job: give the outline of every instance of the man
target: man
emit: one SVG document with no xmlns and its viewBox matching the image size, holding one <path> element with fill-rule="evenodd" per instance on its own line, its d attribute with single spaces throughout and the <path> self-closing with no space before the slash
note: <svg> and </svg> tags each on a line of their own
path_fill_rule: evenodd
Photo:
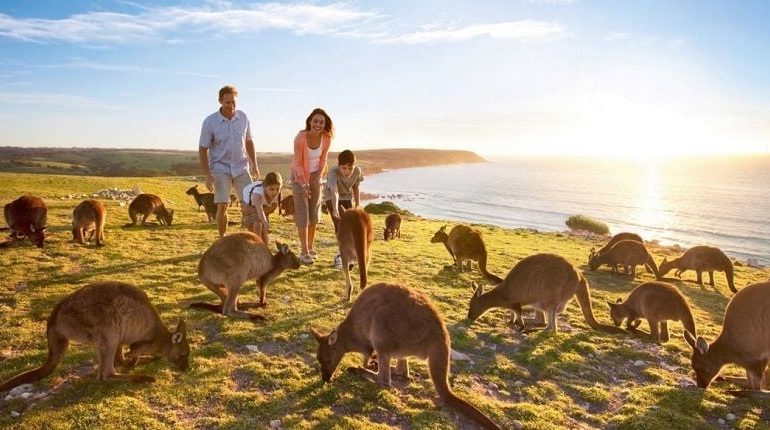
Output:
<svg viewBox="0 0 770 430">
<path fill-rule="evenodd" d="M 244 188 L 252 182 L 252 176 L 258 180 L 259 175 L 249 121 L 245 113 L 236 109 L 237 89 L 233 86 L 225 86 L 219 90 L 220 109 L 206 118 L 202 125 L 199 147 L 199 159 L 206 178 L 206 187 L 215 194 L 214 201 L 217 206 L 216 220 L 219 236 L 225 236 L 228 222 L 227 211 L 231 188 L 235 188 L 236 194 L 240 200 Z"/>
</svg>

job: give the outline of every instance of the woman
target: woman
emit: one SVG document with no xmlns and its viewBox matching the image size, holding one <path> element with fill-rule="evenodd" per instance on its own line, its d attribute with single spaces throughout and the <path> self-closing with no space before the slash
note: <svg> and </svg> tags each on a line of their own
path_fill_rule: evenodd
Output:
<svg viewBox="0 0 770 430">
<path fill-rule="evenodd" d="M 291 167 L 292 173 L 292 188 L 295 205 L 295 213 L 294 217 L 298 232 L 301 248 L 300 262 L 307 264 L 313 264 L 316 253 L 314 249 L 315 230 L 320 216 L 320 181 L 326 174 L 326 165 L 328 153 L 333 135 L 333 123 L 328 114 L 322 108 L 315 108 L 306 119 L 305 129 L 298 133 L 294 141 L 294 156 Z"/>
</svg>

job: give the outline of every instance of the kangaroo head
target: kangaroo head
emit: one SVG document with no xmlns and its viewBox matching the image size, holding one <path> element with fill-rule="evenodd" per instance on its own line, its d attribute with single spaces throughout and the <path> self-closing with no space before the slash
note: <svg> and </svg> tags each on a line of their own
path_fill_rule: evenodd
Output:
<svg viewBox="0 0 770 430">
<path fill-rule="evenodd" d="M 321 375 L 324 382 L 330 381 L 338 365 L 345 353 L 345 351 L 338 339 L 337 329 L 332 330 L 328 335 L 324 335 L 315 329 L 311 327 L 311 332 L 319 344 L 317 355 L 317 359 L 321 367 Z"/>
<path fill-rule="evenodd" d="M 183 371 L 187 370 L 189 366 L 189 357 L 190 349 L 187 337 L 187 330 L 185 320 L 180 320 L 176 328 L 171 335 L 171 343 L 167 350 L 165 358 Z"/>
<path fill-rule="evenodd" d="M 589 263 L 592 258 L 596 256 L 595 247 L 592 247 L 590 251 L 588 259 Z"/>
<path fill-rule="evenodd" d="M 589 260 L 589 266 L 592 271 L 595 271 L 601 264 L 600 259 L 600 255 L 596 254 L 594 254 Z"/>
<path fill-rule="evenodd" d="M 662 277 L 672 269 L 674 268 L 674 266 L 673 262 L 669 262 L 665 256 L 664 258 L 661 262 L 658 267 L 659 275 Z"/>
<path fill-rule="evenodd" d="M 166 214 L 165 219 L 166 224 L 170 226 L 171 225 L 173 220 L 174 211 L 172 208 L 171 210 L 167 210 Z"/>
<path fill-rule="evenodd" d="M 390 239 L 391 233 L 390 229 L 386 227 L 385 229 L 384 227 L 384 240 L 387 241 Z"/>
<path fill-rule="evenodd" d="M 279 256 L 279 261 L 281 265 L 289 269 L 298 269 L 300 266 L 300 262 L 297 256 L 290 249 L 287 245 L 276 241 L 277 251 L 277 256 Z"/>
<path fill-rule="evenodd" d="M 447 226 L 445 225 L 444 225 L 435 233 L 431 240 L 431 243 L 447 242 L 448 236 L 445 231 Z"/>
<path fill-rule="evenodd" d="M 610 315 L 612 319 L 615 326 L 619 327 L 627 316 L 626 308 L 622 305 L 622 301 L 619 297 L 614 304 L 608 300 L 607 303 L 610 309 Z"/>
<path fill-rule="evenodd" d="M 712 381 L 717 375 L 722 367 L 717 365 L 712 361 L 708 354 L 709 350 L 709 344 L 705 339 L 699 335 L 697 339 L 686 329 L 684 335 L 687 342 L 693 350 L 691 358 L 691 364 L 696 376 L 696 382 L 697 386 L 704 389 L 708 387 Z"/>
<path fill-rule="evenodd" d="M 472 281 L 471 287 L 473 291 L 473 294 L 470 301 L 468 314 L 467 319 L 472 322 L 479 318 L 484 312 L 484 310 L 481 304 L 481 297 L 484 293 L 484 289 L 483 285 L 479 284 L 474 281 Z"/>
<path fill-rule="evenodd" d="M 37 229 L 35 227 L 32 223 L 30 226 L 30 231 L 29 238 L 37 247 L 42 248 L 44 245 L 45 235 L 47 227 L 45 226 L 41 228 Z"/>
<path fill-rule="evenodd" d="M 186 193 L 188 195 L 194 195 L 198 193 L 197 186 L 198 185 L 195 185 L 187 190 Z"/>
</svg>

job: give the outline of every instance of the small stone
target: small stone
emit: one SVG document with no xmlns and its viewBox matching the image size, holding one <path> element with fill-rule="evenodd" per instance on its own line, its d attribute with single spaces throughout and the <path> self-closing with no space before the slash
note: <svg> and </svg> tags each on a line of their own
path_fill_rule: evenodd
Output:
<svg viewBox="0 0 770 430">
<path fill-rule="evenodd" d="M 290 303 L 291 300 L 289 296 L 288 295 L 284 295 L 282 299 L 283 299 L 283 302 L 287 304 Z"/>
<path fill-rule="evenodd" d="M 633 363 L 635 367 L 641 367 L 646 365 L 646 362 L 642 360 L 638 360 Z"/>
<path fill-rule="evenodd" d="M 735 414 L 730 413 L 726 415 L 726 419 L 729 421 L 733 421 L 737 418 Z"/>
<path fill-rule="evenodd" d="M 725 425 L 726 423 L 726 422 L 723 418 L 719 418 L 718 421 L 719 424 L 721 425 Z"/>
<path fill-rule="evenodd" d="M 26 282 L 19 282 L 16 286 L 16 290 L 18 291 L 23 290 L 27 288 L 27 286 Z"/>
<path fill-rule="evenodd" d="M 310 335 L 306 333 L 303 333 L 298 336 L 300 340 L 305 341 L 309 339 Z"/>
<path fill-rule="evenodd" d="M 22 393 L 19 397 L 26 400 L 33 396 L 33 393 L 29 392 L 24 392 L 26 393 Z"/>
<path fill-rule="evenodd" d="M 487 345 L 487 348 L 492 350 L 495 351 L 497 350 L 497 345 L 493 344 L 489 344 L 491 345 Z"/>
<path fill-rule="evenodd" d="M 520 388 L 525 384 L 520 380 L 518 380 L 514 382 L 513 385 L 518 388 Z"/>
<path fill-rule="evenodd" d="M 15 397 L 27 392 L 31 392 L 34 388 L 32 384 L 23 384 L 16 387 L 9 391 L 9 396 Z"/>
<path fill-rule="evenodd" d="M 248 351 L 252 353 L 256 353 L 259 352 L 259 349 L 257 345 L 245 345 L 245 347 Z"/>
<path fill-rule="evenodd" d="M 452 349 L 451 354 L 451 358 L 452 360 L 465 361 L 472 361 L 470 357 L 467 355 L 463 353 L 456 351 Z"/>
<path fill-rule="evenodd" d="M 11 415 L 12 418 L 16 418 L 20 417 L 21 414 L 19 412 L 15 411 L 11 411 L 10 415 Z"/>
<path fill-rule="evenodd" d="M 514 420 L 512 423 L 513 428 L 516 430 L 520 430 L 523 428 L 523 424 L 522 422 L 518 420 Z"/>
<path fill-rule="evenodd" d="M 280 420 L 271 420 L 270 422 L 270 426 L 271 430 L 278 430 L 282 429 L 282 425 Z"/>
<path fill-rule="evenodd" d="M 498 385 L 495 383 L 491 383 L 490 382 L 489 387 L 494 389 L 496 390 L 498 389 Z"/>
</svg>

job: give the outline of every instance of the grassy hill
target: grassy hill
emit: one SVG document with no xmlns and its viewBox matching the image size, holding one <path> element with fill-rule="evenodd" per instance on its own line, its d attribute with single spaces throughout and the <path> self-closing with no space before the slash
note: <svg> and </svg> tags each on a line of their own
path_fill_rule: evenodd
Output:
<svg viewBox="0 0 770 430">
<path fill-rule="evenodd" d="M 0 147 L 0 172 L 23 173 L 36 173 L 122 177 L 193 176 L 201 175 L 197 150 L 189 151 L 133 149 L 70 148 L 40 148 Z M 396 168 L 462 163 L 481 162 L 486 161 L 471 151 L 414 149 L 356 150 L 358 162 L 368 174 Z M 267 172 L 277 170 L 287 178 L 292 155 L 288 153 L 261 153 L 257 147 L 258 164 L 263 175 Z M 336 164 L 337 152 L 345 148 L 335 148 L 328 157 L 330 165 Z"/>
<path fill-rule="evenodd" d="M 344 370 L 361 362 L 359 356 L 347 355 L 331 383 L 323 384 L 315 358 L 316 342 L 307 329 L 311 325 L 327 331 L 341 322 L 351 305 L 342 301 L 345 280 L 332 263 L 336 248 L 328 215 L 319 227 L 318 263 L 282 274 L 267 290 L 266 322 L 252 323 L 186 307 L 193 301 L 213 301 L 215 296 L 197 281 L 196 267 L 201 255 L 216 238 L 216 228 L 184 193 L 190 181 L 177 178 L 104 178 L 0 173 L 0 205 L 29 190 L 49 202 L 50 239 L 43 250 L 24 243 L 0 250 L 0 381 L 44 362 L 46 355 L 45 320 L 56 302 L 79 287 L 100 279 L 131 282 L 145 290 L 169 327 L 183 317 L 188 323 L 192 352 L 190 370 L 179 374 L 161 359 L 132 370 L 157 377 L 155 384 L 98 383 L 94 376 L 95 354 L 88 346 L 72 345 L 55 373 L 35 383 L 32 397 L 25 399 L 0 393 L 0 427 L 32 429 L 67 428 L 267 428 L 271 420 L 281 420 L 283 428 L 429 428 L 433 429 L 474 428 L 467 418 L 439 404 L 424 361 L 412 359 L 412 381 L 394 381 L 394 389 L 383 389 Z M 574 300 L 558 320 L 560 333 L 513 333 L 508 310 L 492 310 L 470 326 L 466 321 L 471 281 L 485 282 L 478 270 L 459 274 L 443 267 L 452 261 L 442 245 L 429 243 L 432 235 L 444 222 L 407 217 L 402 226 L 402 239 L 385 242 L 380 237 L 384 215 L 374 216 L 376 236 L 370 280 L 402 283 L 426 292 L 445 317 L 454 349 L 469 355 L 473 362 L 453 361 L 450 381 L 458 395 L 472 402 L 505 428 L 638 428 L 767 428 L 770 410 L 765 402 L 731 397 L 727 383 L 716 383 L 707 392 L 693 387 L 688 345 L 683 341 L 681 324 L 671 322 L 672 340 L 660 347 L 631 336 L 596 333 L 589 328 Z M 589 248 L 598 243 L 573 236 L 481 226 L 490 252 L 489 270 L 503 277 L 519 259 L 537 252 L 557 252 L 585 270 L 592 288 L 593 307 L 599 321 L 610 322 L 605 301 L 625 297 L 635 284 L 653 279 L 645 272 L 635 281 L 613 275 L 605 268 L 591 273 L 585 265 Z M 112 187 L 130 188 L 138 184 L 144 191 L 163 195 L 177 212 L 171 227 L 124 228 L 128 212 L 115 201 L 107 201 L 108 223 L 105 248 L 69 243 L 71 211 L 78 202 L 64 197 Z M 692 304 L 699 331 L 711 340 L 718 334 L 724 308 L 731 295 L 721 274 L 716 275 L 716 289 L 697 287 L 692 271 L 673 281 Z M 274 220 L 271 240 L 283 240 L 297 250 L 296 231 L 290 219 Z M 768 278 L 768 272 L 737 266 L 737 288 Z M 243 289 L 247 301 L 257 297 L 252 280 Z M 663 248 L 650 248 L 657 262 L 671 252 Z M 741 370 L 729 366 L 726 373 L 743 376 Z M 259 352 L 250 352 L 246 345 L 255 345 Z"/>
</svg>

